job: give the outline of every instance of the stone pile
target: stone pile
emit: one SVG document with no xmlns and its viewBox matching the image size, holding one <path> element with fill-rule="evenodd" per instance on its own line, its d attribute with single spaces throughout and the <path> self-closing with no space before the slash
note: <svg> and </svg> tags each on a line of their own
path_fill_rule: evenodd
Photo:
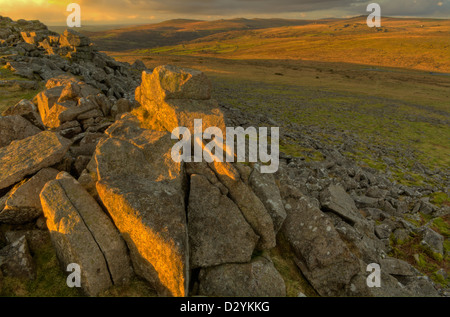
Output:
<svg viewBox="0 0 450 317">
<path fill-rule="evenodd" d="M 128 64 L 118 62 L 105 54 L 98 51 L 86 36 L 71 29 L 67 30 L 61 35 L 48 30 L 46 26 L 38 21 L 27 21 L 23 20 L 13 21 L 8 18 L 0 17 L 0 55 L 6 55 L 0 59 L 0 66 L 6 65 L 8 69 L 30 80 L 29 85 L 35 85 L 42 80 L 46 81 L 52 78 L 63 75 L 77 76 L 78 79 L 98 89 L 111 98 L 119 99 L 125 97 L 129 99 L 133 99 L 134 90 L 139 84 L 140 73 L 144 67 L 142 63 L 136 63 L 133 68 Z"/>
</svg>

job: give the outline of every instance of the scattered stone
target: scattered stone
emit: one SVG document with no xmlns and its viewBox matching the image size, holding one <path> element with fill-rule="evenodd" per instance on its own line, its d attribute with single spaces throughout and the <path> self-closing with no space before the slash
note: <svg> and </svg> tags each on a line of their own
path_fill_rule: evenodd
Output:
<svg viewBox="0 0 450 317">
<path fill-rule="evenodd" d="M 362 216 L 360 215 L 353 199 L 348 195 L 343 187 L 339 185 L 331 185 L 320 194 L 320 200 L 322 207 L 326 210 L 332 211 L 344 219 L 353 223 L 358 222 L 362 220 Z"/>
<path fill-rule="evenodd" d="M 444 250 L 443 245 L 444 241 L 444 237 L 435 231 L 427 227 L 421 227 L 423 228 L 419 229 L 422 236 L 421 245 L 425 246 L 427 248 L 433 253 L 440 255 L 442 257 L 444 254 Z"/>
<path fill-rule="evenodd" d="M 339 236 L 330 220 L 318 209 L 311 205 L 297 189 L 291 186 L 285 186 L 281 194 L 283 198 L 292 208 L 286 209 L 287 217 L 282 228 L 283 233 L 287 239 L 294 253 L 296 262 L 302 272 L 317 292 L 322 296 L 341 296 L 346 295 L 345 287 L 349 285 L 352 279 L 360 270 L 358 259 L 351 253 Z"/>
<path fill-rule="evenodd" d="M 14 277 L 31 280 L 35 279 L 36 275 L 35 266 L 33 262 L 32 258 L 29 252 L 28 245 L 25 236 L 23 236 L 17 240 L 9 245 L 0 250 L 0 271 L 2 271 L 5 276 L 9 276 Z"/>
</svg>

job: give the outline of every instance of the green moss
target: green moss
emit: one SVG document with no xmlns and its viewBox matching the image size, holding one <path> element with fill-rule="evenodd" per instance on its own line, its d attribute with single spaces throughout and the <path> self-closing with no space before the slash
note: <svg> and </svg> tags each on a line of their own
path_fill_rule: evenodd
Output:
<svg viewBox="0 0 450 317">
<path fill-rule="evenodd" d="M 300 292 L 309 297 L 316 297 L 318 295 L 303 275 L 299 269 L 295 262 L 293 253 L 288 242 L 282 234 L 277 235 L 277 246 L 270 251 L 270 255 L 275 267 L 282 277 L 286 286 L 286 293 L 288 297 L 297 297 Z"/>
<path fill-rule="evenodd" d="M 450 238 L 450 227 L 449 222 L 445 220 L 441 217 L 434 219 L 433 222 L 432 228 L 436 231 L 442 235 L 447 238 Z"/>
<path fill-rule="evenodd" d="M 53 246 L 49 240 L 37 249 L 33 257 L 36 267 L 36 279 L 29 281 L 11 277 L 5 277 L 3 283 L 3 287 L 0 291 L 0 296 L 40 297 L 69 297 L 80 296 L 82 295 L 79 289 L 75 288 L 69 288 L 66 283 L 66 276 L 60 268 Z"/>
<path fill-rule="evenodd" d="M 99 294 L 99 297 L 156 297 L 157 295 L 156 291 L 150 287 L 148 282 L 135 276 L 128 284 L 124 285 L 117 286 L 113 286 L 107 290 Z"/>
<path fill-rule="evenodd" d="M 437 274 L 432 274 L 441 268 L 444 268 L 448 272 L 448 257 L 444 258 L 439 254 L 433 252 L 424 246 L 420 244 L 421 236 L 413 234 L 411 239 L 402 244 L 399 244 L 391 238 L 390 242 L 391 248 L 390 256 L 404 260 L 413 266 L 422 273 L 431 277 L 434 281 L 443 285 Z M 447 242 L 447 248 L 450 247 Z"/>
<path fill-rule="evenodd" d="M 439 284 L 443 287 L 448 287 L 446 286 L 450 285 L 450 278 L 445 279 L 442 275 L 438 274 L 436 272 L 431 275 L 431 279 L 435 282 Z"/>
<path fill-rule="evenodd" d="M 420 227 L 423 223 L 423 222 L 416 219 L 410 218 L 412 217 L 405 216 L 404 219 L 410 223 L 417 227 Z"/>
<path fill-rule="evenodd" d="M 323 161 L 324 159 L 323 155 L 320 152 L 310 148 L 302 147 L 302 146 L 281 141 L 280 146 L 280 151 L 288 155 L 290 155 L 294 157 L 298 157 L 305 158 L 305 161 Z"/>
<path fill-rule="evenodd" d="M 430 195 L 430 201 L 434 204 L 441 206 L 445 205 L 450 206 L 450 198 L 446 193 L 440 192 L 436 192 Z"/>
<path fill-rule="evenodd" d="M 427 259 L 426 255 L 422 253 L 418 253 L 420 254 L 416 254 L 415 259 L 417 264 L 419 268 L 420 269 L 426 272 L 431 272 L 435 271 L 439 269 L 439 266 L 432 262 Z"/>
<path fill-rule="evenodd" d="M 15 75 L 16 74 L 12 71 L 6 68 L 6 66 L 4 66 L 0 68 L 0 80 L 11 80 L 24 81 L 28 80 L 28 79 Z"/>
<path fill-rule="evenodd" d="M 445 253 L 448 253 L 446 254 L 450 253 L 450 240 L 448 239 L 446 239 L 443 244 Z"/>
</svg>

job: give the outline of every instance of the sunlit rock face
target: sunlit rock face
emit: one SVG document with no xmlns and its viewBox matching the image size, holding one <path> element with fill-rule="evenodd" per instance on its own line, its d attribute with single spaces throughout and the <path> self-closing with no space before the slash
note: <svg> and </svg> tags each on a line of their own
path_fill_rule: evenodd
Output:
<svg viewBox="0 0 450 317">
<path fill-rule="evenodd" d="M 68 150 L 71 143 L 71 141 L 62 137 L 56 133 L 45 131 L 24 139 L 13 142 L 9 145 L 0 149 L 0 189 L 6 188 L 20 181 L 26 176 L 38 172 L 40 169 L 54 165 L 60 161 Z"/>
<path fill-rule="evenodd" d="M 128 282 L 133 274 L 125 243 L 111 221 L 98 204 L 76 180 L 67 173 L 63 172 L 58 175 L 56 180 L 47 183 L 40 194 L 41 201 L 48 228 L 59 259 L 65 268 L 72 263 L 78 264 L 81 270 L 82 288 L 89 295 L 96 295 L 113 285 L 119 285 Z"/>
<path fill-rule="evenodd" d="M 225 122 L 224 115 L 220 109 L 217 101 L 211 98 L 211 84 L 208 78 L 201 71 L 168 65 L 156 67 L 152 73 L 142 72 L 142 83 L 136 90 L 135 95 L 136 99 L 140 104 L 148 113 L 147 125 L 152 128 L 157 130 L 164 129 L 170 132 L 177 127 L 187 127 L 193 134 L 194 119 L 202 119 L 204 128 L 211 127 L 217 127 L 225 131 Z"/>
<path fill-rule="evenodd" d="M 146 279 L 156 288 L 160 295 L 171 296 L 186 296 L 188 291 L 188 248 L 185 206 L 185 190 L 186 184 L 183 167 L 180 163 L 175 163 L 170 156 L 172 144 L 169 133 L 140 129 L 138 120 L 134 116 L 126 115 L 107 130 L 109 138 L 99 143 L 95 155 L 99 180 L 96 186 L 99 197 L 127 243 L 136 274 Z"/>
</svg>

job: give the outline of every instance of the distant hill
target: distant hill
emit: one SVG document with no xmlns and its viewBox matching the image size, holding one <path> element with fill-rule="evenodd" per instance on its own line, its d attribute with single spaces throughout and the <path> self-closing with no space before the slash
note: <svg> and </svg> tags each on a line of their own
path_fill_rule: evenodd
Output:
<svg viewBox="0 0 450 317">
<path fill-rule="evenodd" d="M 118 51 L 142 48 L 150 48 L 175 45 L 217 34 L 231 31 L 264 29 L 281 27 L 306 25 L 318 21 L 281 19 L 252 19 L 239 18 L 235 19 L 209 21 L 182 19 L 176 19 L 153 24 L 131 26 L 110 30 L 100 30 L 96 32 L 91 31 L 94 28 L 79 30 L 89 36 L 97 45 L 101 50 L 114 51 Z"/>
<path fill-rule="evenodd" d="M 311 21 L 294 21 L 264 20 L 260 21 L 246 20 L 239 22 L 233 20 L 220 22 L 216 20 L 202 24 L 211 28 L 215 25 L 228 25 L 230 29 L 219 32 L 205 31 L 189 40 L 182 36 L 188 31 L 180 32 L 174 31 L 171 38 L 174 43 L 177 35 L 180 43 L 164 45 L 165 41 L 155 37 L 152 41 L 140 43 L 145 49 L 133 50 L 137 55 L 150 55 L 159 54 L 199 56 L 229 59 L 251 60 L 256 59 L 277 60 L 281 59 L 347 63 L 378 66 L 396 67 L 445 73 L 450 73 L 450 43 L 447 38 L 450 31 L 450 19 L 393 18 L 383 17 L 381 28 L 369 28 L 366 23 L 366 16 L 362 16 L 346 19 L 327 19 Z M 295 23 L 299 24 L 274 27 L 256 28 L 257 24 L 268 26 L 272 23 Z M 242 29 L 231 29 L 231 25 L 250 25 L 255 26 Z M 184 30 L 188 30 L 188 25 L 195 25 L 195 22 L 182 23 Z M 133 36 L 140 37 L 140 32 L 135 32 Z M 126 50 L 126 46 L 118 50 Z M 128 50 L 134 46 L 130 44 Z"/>
</svg>

